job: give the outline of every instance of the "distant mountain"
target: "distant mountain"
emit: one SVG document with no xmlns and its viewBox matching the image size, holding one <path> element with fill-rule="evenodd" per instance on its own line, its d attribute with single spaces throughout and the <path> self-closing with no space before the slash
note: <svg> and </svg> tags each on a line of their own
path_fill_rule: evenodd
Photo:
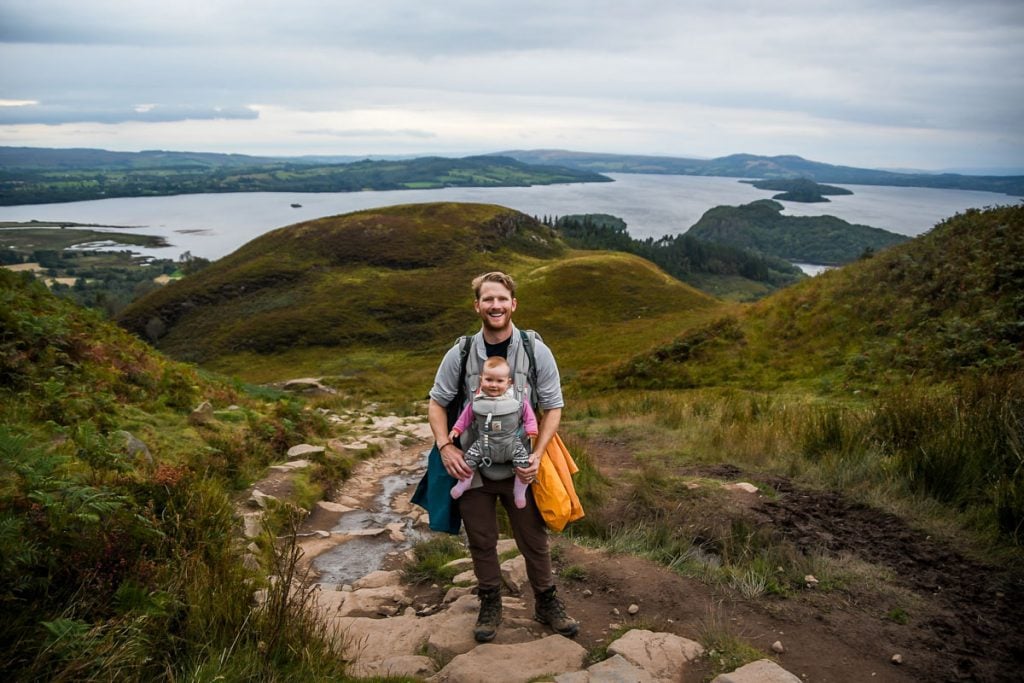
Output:
<svg viewBox="0 0 1024 683">
<path fill-rule="evenodd" d="M 586 153 L 561 150 L 517 150 L 497 153 L 529 163 L 556 164 L 601 173 L 647 173 L 748 178 L 795 178 L 806 177 L 818 182 L 989 191 L 1024 197 L 1024 176 L 983 176 L 950 174 L 901 173 L 826 164 L 807 160 L 795 155 L 774 156 L 770 157 L 747 154 L 738 154 L 712 159 L 681 158 L 676 157 Z"/>
<path fill-rule="evenodd" d="M 710 209 L 685 233 L 691 237 L 740 249 L 745 249 L 791 261 L 828 265 L 837 265 L 851 262 L 865 254 L 907 241 L 909 238 L 878 228 L 850 223 L 833 216 L 796 216 L 782 215 L 783 205 L 773 200 L 765 199 L 736 207 L 721 206 Z"/>
<path fill-rule="evenodd" d="M 592 172 L 549 165 L 532 165 L 506 157 L 480 156 L 457 159 L 433 157 L 399 160 L 364 160 L 347 163 L 330 163 L 309 159 L 291 160 L 233 155 L 152 151 L 132 153 L 85 149 L 67 150 L 0 147 L 0 205 L 51 203 L 118 197 L 153 196 L 198 193 L 246 192 L 335 192 L 463 187 L 523 186 L 577 182 L 610 182 L 608 178 Z"/>
<path fill-rule="evenodd" d="M 1024 205 L 962 213 L 940 224 L 926 234 L 878 254 L 798 283 L 764 299 L 740 316 L 723 318 L 706 326 L 690 330 L 672 342 L 634 357 L 614 370 L 614 383 L 620 386 L 685 387 L 734 383 L 742 387 L 773 386 L 788 381 L 889 387 L 910 377 L 943 379 L 967 372 L 1024 372 Z M 764 358 L 771 358 L 770 371 L 764 367 Z"/>
</svg>

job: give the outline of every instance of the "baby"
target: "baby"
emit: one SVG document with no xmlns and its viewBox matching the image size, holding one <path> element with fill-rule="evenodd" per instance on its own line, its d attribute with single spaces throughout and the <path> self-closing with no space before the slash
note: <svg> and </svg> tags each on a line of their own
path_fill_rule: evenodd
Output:
<svg viewBox="0 0 1024 683">
<path fill-rule="evenodd" d="M 511 370 L 505 358 L 495 356 L 487 359 L 483 364 L 479 389 L 460 415 L 449 435 L 452 440 L 463 434 L 472 422 L 476 424 L 477 438 L 464 453 L 464 458 L 468 466 L 475 470 L 480 466 L 487 467 L 496 463 L 511 463 L 513 467 L 526 468 L 529 464 L 529 454 L 520 435 L 524 432 L 532 439 L 537 436 L 538 428 L 536 416 L 528 400 L 516 392 L 511 377 Z M 516 476 L 513 490 L 515 506 L 520 509 L 526 506 L 526 483 Z M 471 486 L 473 475 L 459 481 L 451 490 L 451 496 L 457 499 Z"/>
</svg>

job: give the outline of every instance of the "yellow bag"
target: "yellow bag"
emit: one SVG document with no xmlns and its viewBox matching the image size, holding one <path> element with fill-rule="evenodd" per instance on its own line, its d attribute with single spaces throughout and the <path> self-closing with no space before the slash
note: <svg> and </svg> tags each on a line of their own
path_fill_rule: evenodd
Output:
<svg viewBox="0 0 1024 683">
<path fill-rule="evenodd" d="M 562 531 L 569 522 L 578 520 L 585 515 L 572 481 L 572 475 L 579 471 L 561 438 L 556 433 L 547 446 L 539 467 L 536 480 L 532 486 L 534 499 L 547 526 L 554 531 Z"/>
</svg>

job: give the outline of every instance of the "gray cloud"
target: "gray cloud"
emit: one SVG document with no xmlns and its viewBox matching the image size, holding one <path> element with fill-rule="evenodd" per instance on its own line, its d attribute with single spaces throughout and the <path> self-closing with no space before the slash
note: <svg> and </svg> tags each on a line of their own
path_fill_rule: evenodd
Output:
<svg viewBox="0 0 1024 683">
<path fill-rule="evenodd" d="M 910 165 L 928 144 L 932 155 L 958 155 L 944 165 L 966 165 L 976 153 L 1002 157 L 976 163 L 1005 163 L 1024 156 L 1024 6 L 1019 0 L 849 0 L 837 6 L 816 0 L 687 2 L 682 0 L 579 0 L 482 3 L 477 0 L 358 2 L 331 0 L 184 0 L 177 2 L 102 0 L 2 0 L 0 14 L 0 98 L 39 101 L 38 107 L 0 107 L 0 127 L 38 123 L 254 119 L 250 104 L 307 114 L 274 133 L 307 141 L 318 135 L 345 144 L 389 138 L 394 146 L 406 141 L 455 148 L 602 144 L 639 152 L 730 153 L 739 145 L 818 156 L 875 148 L 893 157 L 879 163 Z M 361 110 L 386 111 L 397 119 L 377 122 L 351 114 Z M 744 129 L 787 130 L 750 139 L 731 138 Z M 465 123 L 457 132 L 443 132 L 441 113 Z M 285 139 L 253 139 L 252 145 L 288 146 Z M 899 130 L 906 131 L 906 153 L 891 144 Z M 167 103 L 148 112 L 134 111 L 137 103 Z M 0 145 L 13 143 L 0 129 Z"/>
<path fill-rule="evenodd" d="M 68 123 L 96 123 L 113 124 L 129 122 L 147 122 L 151 123 L 193 120 L 248 119 L 258 119 L 258 111 L 245 107 L 204 107 L 184 105 L 149 105 L 127 108 L 90 108 L 74 106 L 36 104 L 30 105 L 0 107 L 0 125 L 15 125 L 34 124 L 57 125 Z"/>
</svg>

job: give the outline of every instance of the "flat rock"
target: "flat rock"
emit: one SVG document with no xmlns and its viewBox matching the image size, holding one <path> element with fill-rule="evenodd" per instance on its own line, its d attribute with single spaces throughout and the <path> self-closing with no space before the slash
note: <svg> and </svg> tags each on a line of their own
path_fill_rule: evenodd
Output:
<svg viewBox="0 0 1024 683">
<path fill-rule="evenodd" d="M 357 508 L 355 508 L 339 503 L 324 501 L 319 501 L 316 506 L 325 511 L 335 513 L 342 513 L 349 512 Z"/>
<path fill-rule="evenodd" d="M 474 640 L 473 631 L 479 609 L 479 601 L 475 595 L 458 599 L 447 611 L 448 618 L 439 622 L 435 629 L 431 632 L 427 641 L 427 651 L 444 661 L 471 651 L 480 645 Z M 498 629 L 493 644 L 509 644 L 529 642 L 541 637 L 541 633 L 532 628 L 536 622 L 511 616 L 516 609 L 522 609 L 522 602 L 514 598 L 505 597 L 503 601 L 503 620 Z"/>
<path fill-rule="evenodd" d="M 312 464 L 307 459 L 299 459 L 284 463 L 270 466 L 269 470 L 285 472 L 308 468 Z"/>
<path fill-rule="evenodd" d="M 634 665 L 620 655 L 616 655 L 593 665 L 586 670 L 564 674 L 555 677 L 555 683 L 653 683 L 654 679 L 645 671 Z"/>
<path fill-rule="evenodd" d="M 769 659 L 761 659 L 743 666 L 730 673 L 722 674 L 713 679 L 711 683 L 801 683 L 801 679 Z"/>
<path fill-rule="evenodd" d="M 632 629 L 608 646 L 608 653 L 615 655 L 620 655 L 634 665 L 648 673 L 652 681 L 666 682 L 679 680 L 687 663 L 699 657 L 703 652 L 703 648 L 699 643 L 668 633 L 637 629 Z"/>
<path fill-rule="evenodd" d="M 379 570 L 371 573 L 355 581 L 352 585 L 354 590 L 359 590 L 367 588 L 378 588 L 388 586 L 397 586 L 402 584 L 402 576 L 401 572 L 396 570 L 390 571 Z"/>
<path fill-rule="evenodd" d="M 287 450 L 287 457 L 291 460 L 314 454 L 324 453 L 326 449 L 322 446 L 314 446 L 306 443 L 293 446 Z"/>
<path fill-rule="evenodd" d="M 544 676 L 552 676 L 581 669 L 587 653 L 583 647 L 573 641 L 558 635 L 552 635 L 542 639 L 518 644 L 499 644 L 491 643 L 478 646 L 469 652 L 456 657 L 430 680 L 440 683 L 449 681 L 461 683 L 492 683 L 497 680 L 506 683 L 526 683 Z"/>
<path fill-rule="evenodd" d="M 730 490 L 753 494 L 758 492 L 759 488 L 751 483 L 744 482 L 723 484 L 723 488 Z"/>
<path fill-rule="evenodd" d="M 382 677 L 413 678 L 417 679 L 426 678 L 435 673 L 436 665 L 431 658 L 421 655 L 399 655 L 374 662 L 371 668 L 366 668 L 355 665 L 348 673 L 361 677 Z"/>
</svg>

